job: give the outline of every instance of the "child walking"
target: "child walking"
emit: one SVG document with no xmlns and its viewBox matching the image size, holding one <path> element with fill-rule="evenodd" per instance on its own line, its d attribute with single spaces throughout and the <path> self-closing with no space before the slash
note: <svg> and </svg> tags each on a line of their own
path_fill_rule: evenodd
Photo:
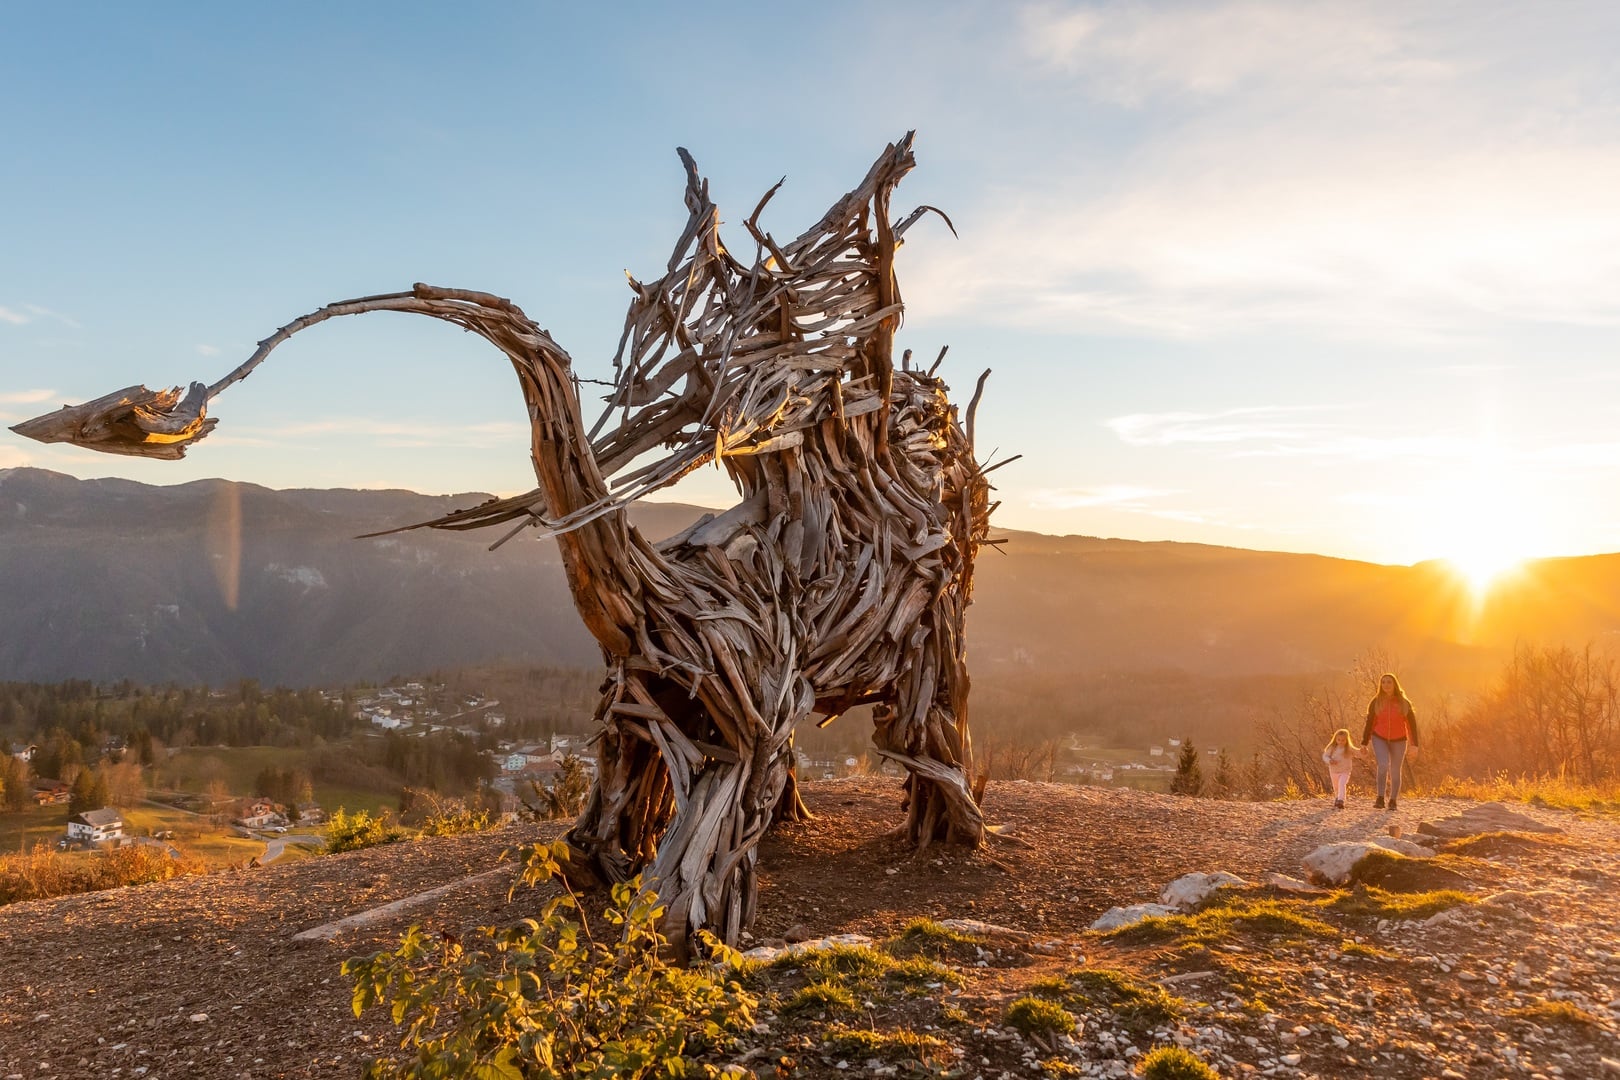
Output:
<svg viewBox="0 0 1620 1080">
<path fill-rule="evenodd" d="M 1323 751 L 1322 758 L 1327 765 L 1334 790 L 1334 808 L 1339 809 L 1344 808 L 1348 784 L 1351 776 L 1353 762 L 1357 749 L 1351 739 L 1349 729 L 1341 728 L 1334 733 L 1330 742 Z"/>
</svg>

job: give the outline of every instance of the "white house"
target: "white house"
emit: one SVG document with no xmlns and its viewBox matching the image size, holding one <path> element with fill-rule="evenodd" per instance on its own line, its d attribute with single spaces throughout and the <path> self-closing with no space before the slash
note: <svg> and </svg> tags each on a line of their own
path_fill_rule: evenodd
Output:
<svg viewBox="0 0 1620 1080">
<path fill-rule="evenodd" d="M 95 844 L 122 839 L 124 822 L 119 810 L 112 808 L 104 808 L 71 815 L 67 822 L 67 837 L 69 841 Z"/>
<path fill-rule="evenodd" d="M 235 820 L 237 824 L 249 828 L 262 828 L 285 824 L 285 819 L 276 810 L 275 805 L 267 799 L 259 798 L 244 804 L 241 816 Z"/>
<path fill-rule="evenodd" d="M 26 762 L 31 761 L 37 749 L 34 744 L 24 744 L 10 743 L 8 747 L 10 755 L 19 760 Z"/>
</svg>

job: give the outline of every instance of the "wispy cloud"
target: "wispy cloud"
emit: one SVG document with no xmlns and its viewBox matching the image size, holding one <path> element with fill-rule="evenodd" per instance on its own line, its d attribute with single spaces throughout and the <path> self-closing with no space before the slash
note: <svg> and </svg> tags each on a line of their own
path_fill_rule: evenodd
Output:
<svg viewBox="0 0 1620 1080">
<path fill-rule="evenodd" d="M 237 437 L 265 442 L 285 442 L 288 438 L 357 437 L 373 440 L 380 445 L 395 448 L 455 447 L 477 449 L 527 448 L 529 428 L 517 422 L 493 421 L 445 427 L 425 419 L 420 422 L 379 420 L 363 417 L 350 417 L 309 421 L 278 428 L 273 432 L 241 432 Z"/>
<path fill-rule="evenodd" d="M 82 325 L 70 317 L 50 309 L 31 303 L 24 303 L 16 307 L 0 305 L 0 322 L 16 325 L 25 325 L 41 319 L 57 322 L 73 329 L 82 329 Z"/>
<path fill-rule="evenodd" d="M 83 329 L 82 325 L 71 317 L 56 311 L 34 304 L 25 304 L 24 306 L 32 317 L 46 319 L 60 323 L 74 329 Z"/>
<path fill-rule="evenodd" d="M 57 396 L 57 391 L 50 389 L 30 389 L 28 390 L 0 391 L 0 405 L 9 404 L 32 404 L 52 400 Z"/>
<path fill-rule="evenodd" d="M 1376 461 L 1450 461 L 1477 462 L 1502 453 L 1500 446 L 1477 438 L 1453 434 L 1386 430 L 1372 433 L 1343 418 L 1344 408 L 1323 406 L 1255 406 L 1207 412 L 1184 411 L 1130 414 L 1104 421 L 1125 445 L 1137 447 L 1179 447 L 1216 453 L 1224 457 L 1286 457 Z"/>
<path fill-rule="evenodd" d="M 221 355 L 222 351 L 219 347 L 209 344 L 197 344 L 194 349 L 198 354 L 207 357 L 213 357 Z"/>
<path fill-rule="evenodd" d="M 1394 12 L 1363 8 L 1244 0 L 1240 2 L 1180 7 L 1114 3 L 1082 7 L 1044 2 L 1023 9 L 1020 22 L 1026 49 L 1038 62 L 1082 79 L 1095 94 L 1127 104 L 1140 104 L 1156 97 L 1215 97 L 1258 85 L 1317 85 L 1327 82 L 1386 83 L 1392 79 L 1433 78 L 1448 70 L 1444 62 L 1409 51 Z"/>
<path fill-rule="evenodd" d="M 1337 408 L 1314 406 L 1266 406 L 1199 412 L 1139 413 L 1116 417 L 1105 422 L 1124 444 L 1135 447 L 1170 447 L 1215 454 L 1227 458 L 1285 457 L 1362 462 L 1443 463 L 1501 472 L 1555 468 L 1563 470 L 1620 468 L 1620 440 L 1588 440 L 1517 442 L 1451 432 L 1403 431 L 1385 428 L 1374 433 L 1336 416 Z M 1339 497 L 1343 502 L 1375 501 L 1385 496 L 1366 492 L 1351 492 Z"/>
<path fill-rule="evenodd" d="M 1544 20 L 1532 28 L 1512 5 L 1335 5 L 1239 2 L 1177 6 L 1113 2 L 1080 7 L 1041 4 L 1024 12 L 1025 58 L 1046 74 L 1058 124 L 1101 117 L 1127 130 L 1132 148 L 1106 176 L 1057 143 L 1017 186 L 957 215 L 964 239 L 932 250 L 908 293 L 916 314 L 968 313 L 1025 327 L 1187 338 L 1292 326 L 1344 337 L 1429 341 L 1471 338 L 1502 320 L 1605 326 L 1620 324 L 1620 152 L 1607 102 L 1620 93 L 1620 77 L 1593 40 L 1620 31 L 1620 14 Z M 1554 41 L 1561 55 L 1522 60 L 1526 36 Z"/>
<path fill-rule="evenodd" d="M 1041 510 L 1066 510 L 1105 507 L 1116 509 L 1137 511 L 1147 509 L 1147 501 L 1177 494 L 1175 490 L 1161 489 L 1131 485 L 1117 484 L 1083 488 L 1042 489 L 1031 492 L 1029 500 L 1032 507 Z"/>
<path fill-rule="evenodd" d="M 1250 523 L 1233 520 L 1229 511 L 1214 509 L 1198 509 L 1163 504 L 1166 499 L 1186 494 L 1183 490 L 1124 484 L 1108 484 L 1092 487 L 1040 489 L 1028 493 L 1029 509 L 1042 512 L 1090 511 L 1094 512 L 1132 514 L 1185 524 L 1246 531 L 1259 527 Z"/>
<path fill-rule="evenodd" d="M 1165 446 L 1183 443 L 1226 444 L 1256 441 L 1290 442 L 1314 438 L 1334 430 L 1334 425 L 1304 418 L 1329 411 L 1324 407 L 1306 406 L 1263 406 L 1237 408 L 1211 412 L 1178 412 L 1129 414 L 1107 420 L 1106 425 L 1126 444 L 1136 446 Z"/>
</svg>

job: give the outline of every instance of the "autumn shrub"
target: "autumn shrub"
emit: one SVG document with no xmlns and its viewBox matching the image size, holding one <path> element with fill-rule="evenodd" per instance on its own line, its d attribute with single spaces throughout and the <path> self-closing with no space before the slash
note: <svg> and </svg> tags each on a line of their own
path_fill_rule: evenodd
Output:
<svg viewBox="0 0 1620 1080">
<path fill-rule="evenodd" d="M 166 849 L 144 844 L 130 845 L 92 853 L 62 852 L 42 842 L 28 851 L 0 857 L 0 905 L 167 880 L 184 875 L 203 872 L 204 867 L 194 859 L 173 856 Z"/>
<path fill-rule="evenodd" d="M 506 928 L 482 928 L 462 938 L 410 929 L 395 950 L 346 961 L 342 971 L 354 981 L 352 1005 L 357 1017 L 370 1007 L 385 1006 L 402 1030 L 400 1047 L 410 1053 L 402 1060 L 379 1059 L 368 1064 L 365 1075 L 373 1080 L 423 1080 L 446 1077 L 485 1077 L 497 1080 L 584 1078 L 717 1077 L 721 1071 L 699 1059 L 728 1046 L 735 1033 L 752 1025 L 757 1001 L 725 972 L 740 957 L 709 934 L 699 940 L 718 964 L 684 969 L 661 958 L 668 943 L 656 928 L 664 908 L 636 879 L 614 886 L 603 918 L 608 933 L 599 939 L 571 889 L 545 903 L 538 917 Z M 565 843 L 527 848 L 522 882 L 531 886 L 558 877 L 568 854 Z"/>
<path fill-rule="evenodd" d="M 449 836 L 483 832 L 499 825 L 498 815 L 487 807 L 469 805 L 466 800 L 455 797 L 443 797 L 431 792 L 413 791 L 413 814 L 401 819 L 416 825 L 423 836 Z"/>
<path fill-rule="evenodd" d="M 530 817 L 540 820 L 574 817 L 582 811 L 591 789 L 591 777 L 582 760 L 574 755 L 565 755 L 558 771 L 549 783 L 534 780 L 528 781 L 533 800 L 521 799 Z"/>
<path fill-rule="evenodd" d="M 385 810 L 374 816 L 363 810 L 350 814 L 340 807 L 330 818 L 326 830 L 327 850 L 332 853 L 344 852 L 403 840 L 406 834 L 392 823 L 389 813 Z"/>
</svg>

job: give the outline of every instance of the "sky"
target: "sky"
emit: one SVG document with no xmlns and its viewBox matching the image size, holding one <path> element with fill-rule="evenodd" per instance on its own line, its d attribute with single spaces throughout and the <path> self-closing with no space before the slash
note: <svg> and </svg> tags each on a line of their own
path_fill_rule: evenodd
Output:
<svg viewBox="0 0 1620 1080">
<path fill-rule="evenodd" d="M 796 236 L 857 181 L 887 142 L 915 128 L 918 166 L 896 193 L 897 209 L 932 203 L 949 213 L 959 237 L 929 217 L 909 232 L 897 266 L 908 314 L 897 343 L 927 357 L 950 345 L 942 373 L 964 401 L 981 369 L 993 369 L 978 421 L 980 447 L 1024 457 L 996 473 L 999 526 L 1052 533 L 1200 542 L 1400 563 L 1620 551 L 1620 65 L 1620 6 L 1608 3 L 998 2 L 747 4 L 90 4 L 9 6 L 0 53 L 0 426 L 127 386 L 214 381 L 281 324 L 332 301 L 429 282 L 510 296 L 571 352 L 581 376 L 606 377 L 629 297 L 623 272 L 656 278 L 686 221 L 677 145 L 695 154 L 739 253 L 753 250 L 740 224 L 766 189 L 787 177 L 763 222 L 776 236 Z M 181 463 L 129 460 L 0 434 L 0 464 L 171 484 L 215 475 L 277 487 L 380 487 L 509 493 L 532 487 L 523 402 L 503 358 L 449 327 L 385 314 L 329 323 L 301 335 L 210 406 L 221 426 Z M 666 496 L 721 506 L 733 496 L 722 474 L 708 469 Z"/>
</svg>

